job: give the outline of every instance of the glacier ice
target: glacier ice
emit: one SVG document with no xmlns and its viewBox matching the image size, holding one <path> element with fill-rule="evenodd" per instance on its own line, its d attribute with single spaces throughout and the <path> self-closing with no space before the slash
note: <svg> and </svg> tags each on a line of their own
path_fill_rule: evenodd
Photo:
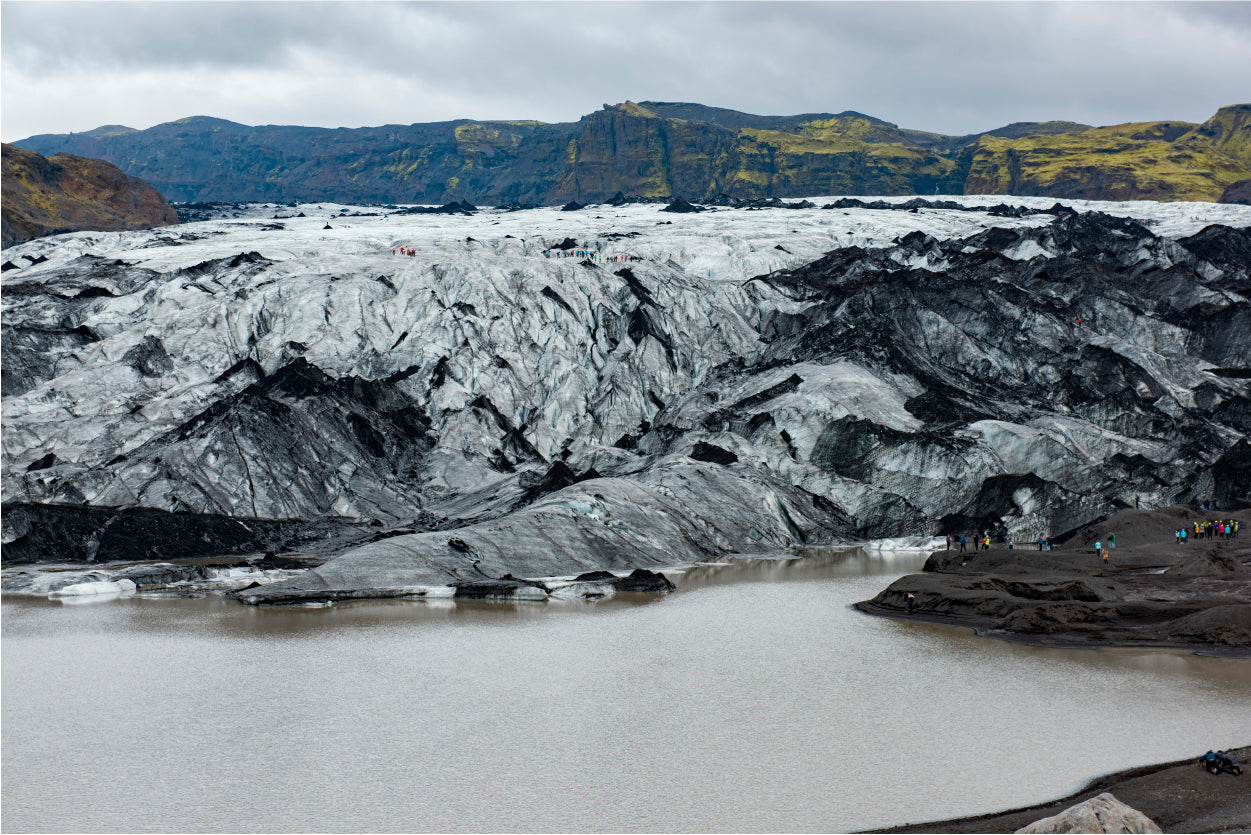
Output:
<svg viewBox="0 0 1251 835">
<path fill-rule="evenodd" d="M 91 596 L 115 596 L 134 593 L 137 587 L 133 581 L 123 579 L 116 581 L 95 581 L 79 583 L 64 586 L 57 590 L 50 593 L 48 597 L 55 598 L 84 597 Z"/>
<path fill-rule="evenodd" d="M 1159 504 L 1246 489 L 1239 458 L 1248 428 L 1249 282 L 1244 250 L 1251 208 L 1200 204 L 1069 203 L 1081 212 L 1042 213 L 1054 200 L 1016 198 L 1041 213 L 1008 218 L 957 210 L 720 210 L 662 217 L 649 205 L 449 215 L 344 216 L 331 204 L 302 206 L 306 218 L 257 215 L 131 233 L 76 233 L 39 239 L 5 251 L 21 268 L 3 276 L 3 502 L 15 504 L 152 509 L 241 520 L 337 520 L 355 533 L 324 548 L 344 554 L 310 573 L 245 592 L 258 599 L 298 591 L 436 587 L 514 575 L 537 577 L 682 564 L 723 554 L 877 537 L 925 537 L 947 524 L 995 524 L 1020 535 L 1057 532 L 1132 502 Z M 552 249 L 568 237 L 596 258 L 565 257 Z M 6 544 L 29 534 L 6 530 Z"/>
</svg>

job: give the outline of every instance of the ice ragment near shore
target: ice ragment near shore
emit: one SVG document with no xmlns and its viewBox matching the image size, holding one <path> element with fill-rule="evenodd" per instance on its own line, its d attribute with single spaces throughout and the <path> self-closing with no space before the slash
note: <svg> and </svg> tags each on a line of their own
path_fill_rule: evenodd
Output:
<svg viewBox="0 0 1251 835">
<path fill-rule="evenodd" d="M 309 599 L 343 593 L 673 566 L 715 557 L 856 540 L 932 536 L 941 517 L 1029 536 L 1062 532 L 1118 508 L 1247 492 L 1251 375 L 1251 208 L 1236 205 L 1064 202 L 1077 211 L 1002 216 L 958 209 L 730 209 L 670 215 L 649 204 L 430 216 L 326 204 L 254 207 L 253 215 L 140 232 L 66 234 L 6 249 L 3 279 L 3 489 L 6 561 L 45 562 L 53 545 L 84 559 L 109 559 L 113 508 L 150 510 L 142 525 L 127 518 L 131 559 L 194 556 L 196 538 L 241 550 L 287 549 L 337 557 L 316 569 L 240 592 L 249 601 Z M 1041 212 L 1055 200 L 1009 198 Z M 997 200 L 953 198 L 966 206 Z"/>
</svg>

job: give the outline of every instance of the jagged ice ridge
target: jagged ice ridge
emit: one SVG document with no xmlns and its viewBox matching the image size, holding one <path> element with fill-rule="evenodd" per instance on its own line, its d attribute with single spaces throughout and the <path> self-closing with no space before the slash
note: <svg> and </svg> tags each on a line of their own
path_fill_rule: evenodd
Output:
<svg viewBox="0 0 1251 835">
<path fill-rule="evenodd" d="M 1247 301 L 1251 208 L 1208 204 L 1071 203 L 1076 210 L 1009 218 L 956 210 L 727 209 L 673 216 L 648 205 L 411 216 L 322 204 L 256 214 L 144 232 L 67 234 L 7 249 L 4 279 L 4 503 L 147 508 L 248 519 L 341 520 L 367 530 L 370 538 L 305 576 L 251 590 L 258 601 L 495 578 L 673 566 L 724 554 L 990 524 L 1021 536 L 1062 532 L 1125 505 L 1245 494 L 1251 311 Z M 5 550 L 26 535 L 5 516 Z M 556 255 L 568 241 L 596 257 Z M 1020 197 L 1013 202 L 1043 210 L 1055 201 Z"/>
</svg>

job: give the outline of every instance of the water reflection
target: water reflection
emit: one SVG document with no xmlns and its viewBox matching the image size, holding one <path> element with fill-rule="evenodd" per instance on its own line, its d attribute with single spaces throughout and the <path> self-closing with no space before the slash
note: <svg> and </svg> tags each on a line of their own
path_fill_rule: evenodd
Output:
<svg viewBox="0 0 1251 835">
<path fill-rule="evenodd" d="M 1097 774 L 1246 742 L 1251 662 L 1166 652 L 1047 650 L 978 638 L 970 630 L 870 617 L 850 608 L 924 560 L 924 554 L 830 551 L 800 561 L 789 555 L 695 566 L 674 576 L 679 591 L 668 596 L 584 602 L 362 601 L 320 609 L 247 607 L 222 599 L 119 599 L 94 606 L 66 607 L 41 599 L 6 597 L 3 604 L 3 802 L 5 831 L 843 831 L 992 811 L 1061 796 Z M 1009 773 L 987 751 L 1007 752 L 1014 766 Z M 866 768 L 866 759 L 884 755 L 891 769 Z"/>
<path fill-rule="evenodd" d="M 890 576 L 892 580 L 900 575 L 920 570 L 930 551 L 885 551 L 858 547 L 846 548 L 827 547 L 806 549 L 798 555 L 786 554 L 755 556 L 741 556 L 695 565 L 681 571 L 680 578 L 672 578 L 682 591 L 706 586 L 748 582 L 806 581 L 844 577 Z"/>
<path fill-rule="evenodd" d="M 95 596 L 54 600 L 14 595 L 4 596 L 4 606 L 16 610 L 53 606 L 78 605 L 106 607 L 130 629 L 163 631 L 173 628 L 204 629 L 206 625 L 216 633 L 233 637 L 298 635 L 307 630 L 379 627 L 389 623 L 497 625 L 563 615 L 587 616 L 666 602 L 666 595 L 623 593 L 599 601 L 555 597 L 537 601 L 488 600 L 435 598 L 343 601 L 330 606 L 293 606 L 249 607 L 213 594 L 195 598 Z M 712 562 L 663 570 L 677 587 L 674 597 L 706 587 L 746 583 L 800 582 L 841 577 L 895 576 L 919 569 L 928 553 L 919 551 L 882 551 L 854 547 L 806 549 L 802 554 L 731 556 Z M 21 619 L 16 617 L 13 629 L 21 630 Z M 82 620 L 85 626 L 96 619 L 90 615 Z"/>
<path fill-rule="evenodd" d="M 809 548 L 800 553 L 731 556 L 701 564 L 664 570 L 678 588 L 672 595 L 622 594 L 599 600 L 557 598 L 535 601 L 456 599 L 398 599 L 343 601 L 327 607 L 286 606 L 252 607 L 211 594 L 198 598 L 113 597 L 95 600 L 97 606 L 77 606 L 58 621 L 58 630 L 100 632 L 102 613 L 110 628 L 159 634 L 187 631 L 224 637 L 267 640 L 292 639 L 334 630 L 380 630 L 408 626 L 509 627 L 565 616 L 600 617 L 639 607 L 677 604 L 686 595 L 713 588 L 758 583 L 767 584 L 808 583 L 849 578 L 883 578 L 865 598 L 904 574 L 921 570 L 929 551 L 885 551 L 855 547 Z M 982 662 L 988 657 L 1017 657 L 1043 668 L 1056 664 L 1095 669 L 1132 669 L 1159 676 L 1178 677 L 1219 690 L 1251 696 L 1251 665 L 1226 659 L 1205 658 L 1180 650 L 1104 649 L 1054 649 L 976 637 L 971 628 L 877 618 L 855 612 L 853 618 L 873 622 L 896 640 L 912 642 L 957 663 Z M 50 601 L 41 597 L 4 596 L 4 638 L 22 636 L 34 625 L 21 615 L 82 601 Z"/>
</svg>

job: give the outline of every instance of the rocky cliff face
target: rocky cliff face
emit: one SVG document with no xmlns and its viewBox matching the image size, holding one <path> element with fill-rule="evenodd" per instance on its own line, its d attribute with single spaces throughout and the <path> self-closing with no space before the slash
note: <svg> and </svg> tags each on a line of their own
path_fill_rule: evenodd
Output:
<svg viewBox="0 0 1251 835">
<path fill-rule="evenodd" d="M 88 159 L 67 154 L 58 154 L 49 159 L 35 152 L 5 144 L 3 148 L 3 242 L 9 244 L 60 232 L 87 230 L 111 231 L 149 228 L 177 223 L 178 216 L 157 191 L 140 179 L 128 176 L 113 165 L 98 159 Z"/>
<path fill-rule="evenodd" d="M 1064 209 L 1001 219 L 981 211 L 833 209 L 720 210 L 680 216 L 632 205 L 597 216 L 553 210 L 456 215 L 394 215 L 322 217 L 206 222 L 167 232 L 68 236 L 16 248 L 4 279 L 4 502 L 172 510 L 168 518 L 340 520 L 374 527 L 377 541 L 342 556 L 287 592 L 343 590 L 670 565 L 726 553 L 873 537 L 929 534 L 967 524 L 1030 535 L 1062 532 L 1127 505 L 1246 496 L 1251 373 L 1250 238 L 1244 228 L 1199 225 L 1162 207 L 1137 207 L 1166 237 L 1133 219 Z M 1212 206 L 1245 227 L 1247 209 Z"/>
<path fill-rule="evenodd" d="M 81 134 L 35 136 L 19 144 L 42 153 L 68 152 L 110 160 L 180 201 L 328 200 L 442 204 L 456 199 L 495 205 L 604 201 L 614 194 L 710 200 L 722 194 L 750 198 L 828 194 L 1010 194 L 1092 199 L 1217 200 L 1233 183 L 1251 178 L 1251 104 L 1224 108 L 1204 125 L 1164 122 L 1097 128 L 1065 122 L 1018 123 L 980 135 L 956 137 L 910 130 L 856 112 L 773 117 L 684 103 L 613 104 L 572 124 L 467 121 L 335 130 L 294 127 L 252 127 L 200 116 L 139 131 L 112 125 Z"/>
<path fill-rule="evenodd" d="M 966 193 L 1030 194 L 1091 199 L 1217 200 L 1236 182 L 1243 180 L 1251 159 L 1251 104 L 1223 108 L 1203 125 L 1175 122 L 1138 123 L 1067 133 L 1025 136 L 1011 140 L 987 134 L 963 153 L 969 166 L 965 184 Z"/>
</svg>

